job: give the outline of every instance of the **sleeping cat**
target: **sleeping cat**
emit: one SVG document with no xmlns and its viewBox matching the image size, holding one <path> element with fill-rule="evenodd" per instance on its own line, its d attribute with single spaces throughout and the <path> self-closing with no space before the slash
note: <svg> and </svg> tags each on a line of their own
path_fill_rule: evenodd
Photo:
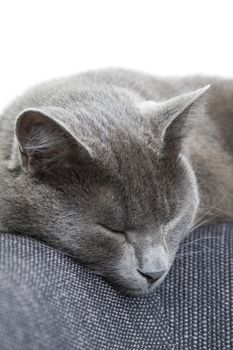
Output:
<svg viewBox="0 0 233 350">
<path fill-rule="evenodd" d="M 90 72 L 44 84 L 31 89 L 7 108 L 0 119 L 0 230 L 15 233 L 21 233 L 41 239 L 72 256 L 88 266 L 96 273 L 103 276 L 123 292 L 133 295 L 141 295 L 151 292 L 163 281 L 173 262 L 181 241 L 196 225 L 209 220 L 231 220 L 233 212 L 233 81 L 216 78 L 195 77 L 191 78 L 156 78 L 145 74 L 119 69 L 110 69 Z"/>
</svg>

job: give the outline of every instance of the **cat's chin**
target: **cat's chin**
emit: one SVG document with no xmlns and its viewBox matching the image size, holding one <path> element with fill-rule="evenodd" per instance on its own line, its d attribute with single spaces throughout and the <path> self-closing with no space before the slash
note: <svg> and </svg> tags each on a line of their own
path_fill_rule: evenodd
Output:
<svg viewBox="0 0 233 350">
<path fill-rule="evenodd" d="M 144 286 L 139 286 L 138 288 L 134 286 L 134 287 L 123 285 L 118 284 L 113 286 L 122 294 L 124 294 L 128 296 L 137 297 L 143 297 L 149 294 L 152 294 L 162 283 L 166 277 L 169 271 L 169 268 L 166 273 L 158 280 L 152 284 L 150 283 L 142 285 Z"/>
</svg>

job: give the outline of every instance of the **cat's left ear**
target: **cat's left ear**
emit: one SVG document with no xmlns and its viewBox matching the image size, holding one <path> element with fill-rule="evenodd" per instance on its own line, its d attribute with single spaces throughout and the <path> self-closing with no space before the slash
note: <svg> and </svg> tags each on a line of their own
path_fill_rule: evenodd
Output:
<svg viewBox="0 0 233 350">
<path fill-rule="evenodd" d="M 160 103 L 157 103 L 153 101 L 146 101 L 139 104 L 138 106 L 141 113 L 146 119 L 150 132 L 153 136 L 160 150 L 164 154 L 178 154 L 181 148 L 183 140 L 185 137 L 191 130 L 198 117 L 204 113 L 203 108 L 205 104 L 204 101 L 203 96 L 210 86 L 210 84 L 200 89 L 187 93 L 183 94 Z"/>
</svg>

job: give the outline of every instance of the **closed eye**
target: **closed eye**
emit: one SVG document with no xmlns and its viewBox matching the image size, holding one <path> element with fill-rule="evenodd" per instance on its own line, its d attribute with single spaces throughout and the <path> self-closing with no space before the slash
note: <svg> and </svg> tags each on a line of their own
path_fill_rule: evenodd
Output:
<svg viewBox="0 0 233 350">
<path fill-rule="evenodd" d="M 99 226 L 108 231 L 118 234 L 126 234 L 124 232 L 116 229 L 114 229 L 100 223 L 98 223 L 98 227 Z"/>
</svg>

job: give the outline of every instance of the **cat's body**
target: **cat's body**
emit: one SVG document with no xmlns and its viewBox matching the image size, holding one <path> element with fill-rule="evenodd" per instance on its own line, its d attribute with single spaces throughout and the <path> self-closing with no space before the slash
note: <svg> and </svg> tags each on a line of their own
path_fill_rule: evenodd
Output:
<svg viewBox="0 0 233 350">
<path fill-rule="evenodd" d="M 125 70 L 103 70 L 58 80 L 33 88 L 14 103 L 4 112 L 0 119 L 0 229 L 12 232 L 19 232 L 40 238 L 75 256 L 127 292 L 134 294 L 146 293 L 161 282 L 170 267 L 181 240 L 199 220 L 210 218 L 214 220 L 231 220 L 233 216 L 233 81 L 204 77 L 163 79 Z M 205 89 L 189 93 L 210 83 L 211 87 L 206 94 Z M 156 271 L 165 271 L 164 275 L 156 282 Z M 16 129 L 17 140 L 14 133 L 16 117 L 21 114 Z M 18 141 L 21 149 L 21 158 L 18 149 Z M 169 123 L 163 124 L 168 115 Z M 59 138 L 65 142 L 62 148 Z M 44 126 L 44 116 L 49 116 L 46 121 Z M 140 279 L 136 274 L 140 268 Z M 181 94 L 179 99 L 171 99 Z M 185 122 L 191 118 L 193 123 Z M 74 139 L 80 141 L 77 146 Z M 23 110 L 30 110 L 22 115 Z M 131 269 L 135 264 L 133 275 Z M 169 234 L 176 231 L 180 234 Z M 184 134 L 179 129 L 185 129 Z"/>
</svg>

